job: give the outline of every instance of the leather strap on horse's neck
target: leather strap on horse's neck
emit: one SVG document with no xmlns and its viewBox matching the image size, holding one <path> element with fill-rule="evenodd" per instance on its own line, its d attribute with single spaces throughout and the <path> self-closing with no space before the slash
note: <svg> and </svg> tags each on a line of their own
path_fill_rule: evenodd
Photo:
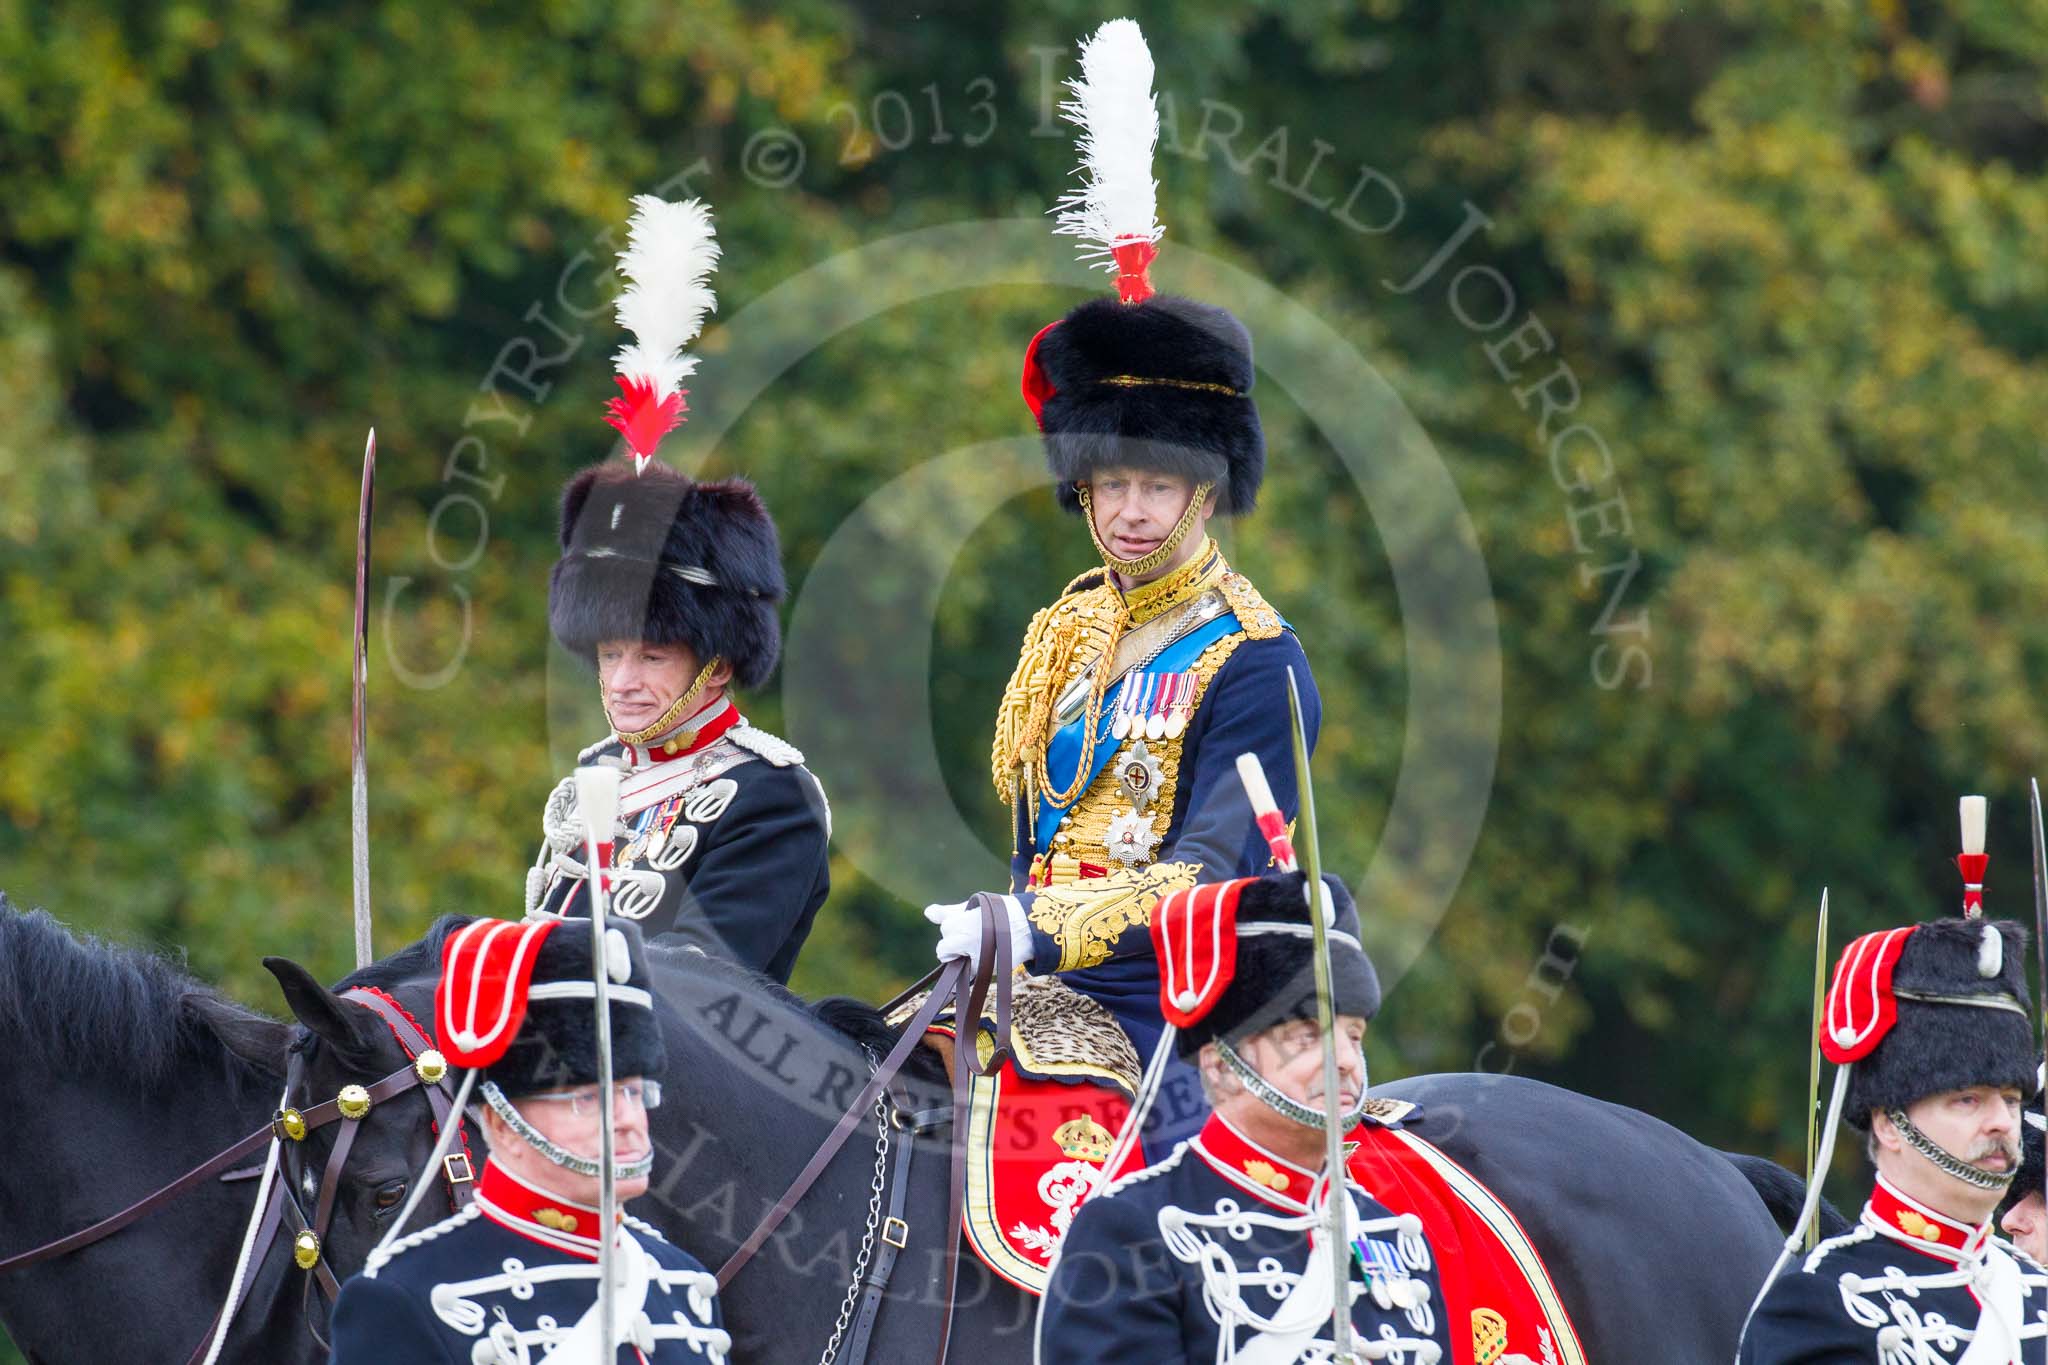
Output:
<svg viewBox="0 0 2048 1365">
<path fill-rule="evenodd" d="M 74 1233 L 41 1246 L 0 1260 L 0 1273 L 27 1267 L 94 1243 L 146 1216 L 230 1166 L 242 1157 L 262 1147 L 273 1136 L 272 1124 L 266 1125 L 162 1187 L 118 1212 Z"/>
<path fill-rule="evenodd" d="M 897 1108 L 890 1119 L 900 1135 L 889 1174 L 889 1198 L 879 1246 L 863 1282 L 859 1305 L 844 1344 L 835 1359 L 841 1365 L 866 1365 L 871 1338 L 899 1252 L 908 1244 L 909 1226 L 905 1219 L 917 1136 L 952 1124 L 951 1104 L 943 1107 L 913 1113 Z M 892 1224 L 904 1229 L 900 1241 L 888 1236 Z"/>
<path fill-rule="evenodd" d="M 951 995 L 954 1007 L 956 1038 L 967 1045 L 955 1048 L 948 1226 L 943 1231 L 945 1293 L 936 1359 L 944 1362 L 950 1339 L 963 1212 L 967 1116 L 971 1077 L 991 1072 L 1006 1060 L 1009 1052 L 1011 989 L 1011 937 L 1002 900 L 984 893 L 975 898 L 982 915 L 981 953 L 974 964 L 954 958 L 941 966 L 930 994 L 817 1151 L 751 1234 L 716 1273 L 720 1290 L 749 1262 L 833 1161 L 855 1128 L 901 1068 Z M 996 994 L 995 1041 L 986 1064 L 980 1060 L 978 1041 L 982 1007 L 992 985 Z"/>
</svg>

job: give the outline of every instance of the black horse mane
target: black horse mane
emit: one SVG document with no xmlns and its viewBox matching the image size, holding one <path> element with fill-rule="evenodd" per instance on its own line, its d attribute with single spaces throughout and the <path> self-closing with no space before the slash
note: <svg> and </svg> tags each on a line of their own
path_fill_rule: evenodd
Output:
<svg viewBox="0 0 2048 1365">
<path fill-rule="evenodd" d="M 180 960 L 74 933 L 45 910 L 21 911 L 0 891 L 0 1029 L 14 1036 L 16 1049 L 53 1067 L 85 1073 L 120 1072 L 146 1087 L 171 1080 L 181 1062 L 198 1061 L 223 1065 L 232 1084 L 254 1084 L 263 1079 L 257 1068 L 235 1056 L 191 1006 L 195 997 L 218 1006 L 216 1011 L 261 1018 L 189 976 Z"/>
<path fill-rule="evenodd" d="M 406 981 L 435 978 L 440 970 L 443 951 L 447 938 L 477 918 L 469 915 L 445 914 L 436 919 L 422 938 L 385 958 L 372 962 L 352 973 L 335 987 L 337 992 L 353 987 L 364 986 L 387 989 Z"/>
</svg>

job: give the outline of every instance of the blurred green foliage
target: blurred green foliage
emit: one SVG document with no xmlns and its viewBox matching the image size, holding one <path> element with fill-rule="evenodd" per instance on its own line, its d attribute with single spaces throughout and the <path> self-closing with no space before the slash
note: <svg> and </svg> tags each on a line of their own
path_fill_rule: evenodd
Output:
<svg viewBox="0 0 2048 1365">
<path fill-rule="evenodd" d="M 1505 705 L 1487 825 L 1440 924 L 1426 917 L 1439 868 L 1413 868 L 1414 902 L 1366 906 L 1384 941 L 1422 945 L 1375 1035 L 1380 1073 L 1507 1065 L 1652 1110 L 1710 1141 L 1799 1161 L 1814 907 L 1832 883 L 1837 938 L 1953 906 L 1954 795 L 1992 793 L 1993 906 L 2025 916 L 2024 783 L 2048 748 L 2031 682 L 2048 666 L 2048 505 L 2041 496 L 2048 381 L 2048 6 L 2037 0 L 1601 0 L 1540 4 L 1138 3 L 1168 100 L 1159 169 L 1170 290 L 1178 244 L 1223 257 L 1280 289 L 1362 350 L 1420 421 L 1462 493 L 1494 591 Z M 1068 181 L 1072 141 L 1045 120 L 1048 75 L 1106 12 L 1093 5 L 676 4 L 55 6 L 0 1 L 0 886 L 83 927 L 184 950 L 195 973 L 276 1009 L 259 956 L 285 952 L 337 976 L 348 962 L 348 627 L 359 441 L 373 422 L 380 438 L 369 740 L 379 945 L 393 948 L 444 910 L 514 914 L 543 796 L 588 733 L 587 688 L 547 644 L 545 594 L 560 481 L 610 448 L 598 420 L 615 333 L 599 315 L 535 387 L 490 377 L 515 337 L 559 350 L 532 312 L 597 307 L 628 197 L 683 175 L 718 211 L 723 320 L 838 252 L 931 224 L 1039 216 Z M 885 311 L 818 345 L 740 412 L 718 411 L 720 351 L 744 340 L 714 324 L 679 455 L 757 480 L 779 519 L 798 608 L 820 549 L 876 488 L 940 453 L 1031 431 L 1014 387 L 1023 342 L 1081 292 L 961 282 L 957 291 Z M 1361 870 L 1373 855 L 1400 763 L 1409 647 L 1373 512 L 1296 406 L 1262 389 L 1272 455 L 1268 495 L 1229 549 L 1303 632 L 1329 712 L 1316 775 L 1331 866 Z M 1092 556 L 1043 492 L 1010 502 L 947 572 L 933 629 L 933 731 L 950 789 L 994 853 L 1006 832 L 984 772 L 990 714 L 1027 616 Z M 846 843 L 797 985 L 879 998 L 923 968 L 929 932 Z M 915 580 L 920 541 L 954 534 L 938 499 L 874 575 Z M 1479 214 L 1485 221 L 1425 286 L 1399 288 Z M 800 169 L 757 159 L 782 128 L 805 150 Z M 775 683 L 749 707 L 772 730 L 782 721 Z"/>
</svg>

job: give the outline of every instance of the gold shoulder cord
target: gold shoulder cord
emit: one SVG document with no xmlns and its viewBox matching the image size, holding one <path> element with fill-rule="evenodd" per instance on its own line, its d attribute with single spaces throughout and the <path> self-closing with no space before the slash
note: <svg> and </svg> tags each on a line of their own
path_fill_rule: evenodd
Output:
<svg viewBox="0 0 2048 1365">
<path fill-rule="evenodd" d="M 1078 658 L 1085 646 L 1100 638 L 1102 650 L 1113 652 L 1129 620 L 1120 596 L 1110 589 L 1101 594 L 1108 600 L 1098 604 L 1058 604 L 1041 610 L 1033 619 L 1020 650 L 1018 663 L 999 707 L 992 753 L 992 778 L 999 794 L 1007 797 L 1034 837 L 1037 799 L 1041 793 L 1055 805 L 1066 805 L 1084 788 L 1090 772 L 1103 699 L 1108 683 L 1108 670 L 1097 670 L 1085 714 L 1086 729 L 1081 762 L 1069 791 L 1055 792 L 1050 783 L 1044 754 L 1051 735 L 1051 717 L 1059 690 L 1085 660 Z"/>
<path fill-rule="evenodd" d="M 618 738 L 627 744 L 642 745 L 660 736 L 686 714 L 703 690 L 712 672 L 721 661 L 721 656 L 715 656 L 705 664 L 689 687 L 649 726 L 632 732 L 614 731 Z M 611 719 L 608 702 L 608 691 L 600 675 L 601 700 L 609 724 Z"/>
</svg>

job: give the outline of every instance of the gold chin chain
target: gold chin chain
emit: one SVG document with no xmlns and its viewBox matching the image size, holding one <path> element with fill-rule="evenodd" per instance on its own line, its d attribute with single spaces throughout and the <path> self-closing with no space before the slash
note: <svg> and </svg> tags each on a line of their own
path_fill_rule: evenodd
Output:
<svg viewBox="0 0 2048 1365">
<path fill-rule="evenodd" d="M 684 716 L 703 691 L 711 674 L 721 661 L 721 656 L 715 656 L 700 669 L 693 682 L 655 721 L 645 728 L 631 732 L 619 730 L 610 715 L 607 689 L 600 675 L 600 692 L 608 723 L 612 723 L 616 737 L 627 744 L 641 745 L 661 736 Z"/>
<path fill-rule="evenodd" d="M 1214 484 L 1206 481 L 1197 485 L 1185 511 L 1167 538 L 1152 551 L 1136 559 L 1119 559 L 1105 544 L 1094 521 L 1090 488 L 1086 482 L 1076 483 L 1078 501 L 1096 550 L 1108 568 L 1119 574 L 1135 579 L 1154 572 L 1169 561 L 1192 530 Z"/>
</svg>

